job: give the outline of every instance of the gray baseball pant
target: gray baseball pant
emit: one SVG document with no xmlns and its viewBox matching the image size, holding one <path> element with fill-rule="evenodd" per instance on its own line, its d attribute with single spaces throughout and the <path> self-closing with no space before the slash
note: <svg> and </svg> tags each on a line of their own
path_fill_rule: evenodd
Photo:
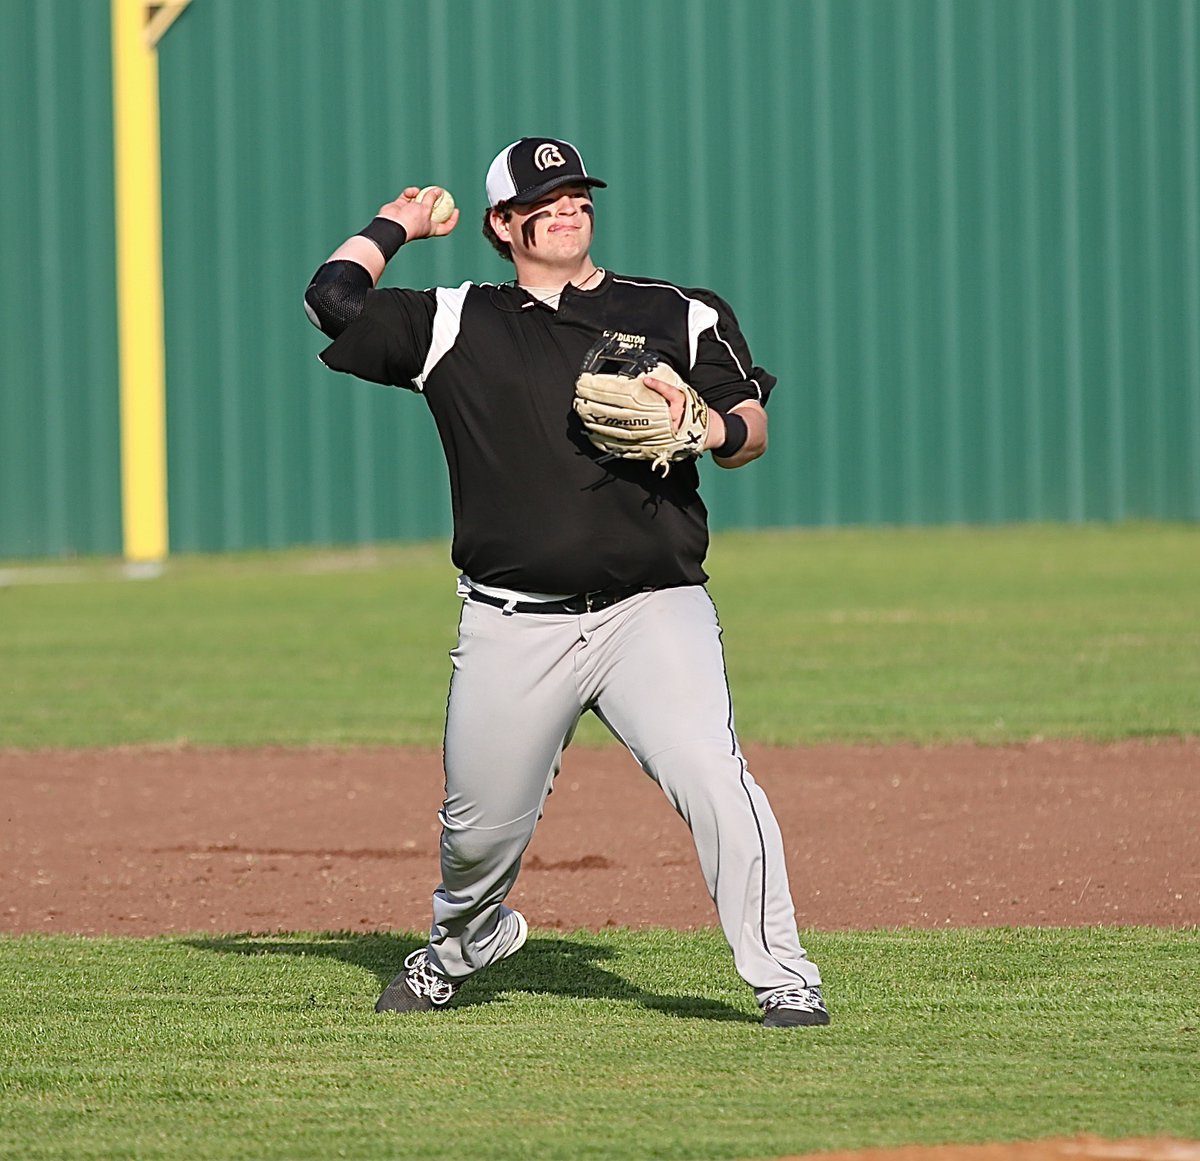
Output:
<svg viewBox="0 0 1200 1161">
<path fill-rule="evenodd" d="M 435 892 L 429 954 L 433 966 L 449 978 L 461 979 L 489 965 L 505 950 L 493 940 L 502 917 L 501 904 L 512 887 L 567 745 L 582 714 L 592 708 L 662 789 L 691 830 L 703 875 L 739 973 L 760 1000 L 778 988 L 819 984 L 820 974 L 799 943 L 780 832 L 765 794 L 751 776 L 737 742 L 715 608 L 703 586 L 685 586 L 640 594 L 598 612 L 578 615 L 504 613 L 502 609 L 465 600 L 453 660 L 445 742 L 446 799 L 440 813 L 442 882 Z"/>
</svg>

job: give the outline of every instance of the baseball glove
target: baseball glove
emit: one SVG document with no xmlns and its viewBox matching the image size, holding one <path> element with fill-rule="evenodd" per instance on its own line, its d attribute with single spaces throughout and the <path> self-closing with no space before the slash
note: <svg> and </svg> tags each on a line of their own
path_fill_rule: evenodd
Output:
<svg viewBox="0 0 1200 1161">
<path fill-rule="evenodd" d="M 574 407 L 591 442 L 608 456 L 649 462 L 653 470 L 661 469 L 665 477 L 672 463 L 702 454 L 709 421 L 707 404 L 694 389 L 684 382 L 657 352 L 634 346 L 614 336 L 603 336 L 588 352 L 575 385 Z M 640 381 L 644 375 L 652 375 L 681 390 L 685 396 L 683 416 L 678 429 L 673 425 L 667 400 Z"/>
</svg>

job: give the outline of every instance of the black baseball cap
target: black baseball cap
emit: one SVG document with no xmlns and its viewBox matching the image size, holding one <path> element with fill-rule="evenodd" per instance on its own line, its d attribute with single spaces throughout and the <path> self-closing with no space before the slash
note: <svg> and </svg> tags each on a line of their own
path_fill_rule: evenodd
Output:
<svg viewBox="0 0 1200 1161">
<path fill-rule="evenodd" d="M 535 201 L 559 186 L 575 183 L 604 188 L 608 183 L 588 175 L 578 150 L 566 141 L 542 137 L 525 137 L 506 147 L 493 161 L 487 173 L 485 190 L 489 206 L 494 207 L 502 203 L 526 204 Z"/>
</svg>

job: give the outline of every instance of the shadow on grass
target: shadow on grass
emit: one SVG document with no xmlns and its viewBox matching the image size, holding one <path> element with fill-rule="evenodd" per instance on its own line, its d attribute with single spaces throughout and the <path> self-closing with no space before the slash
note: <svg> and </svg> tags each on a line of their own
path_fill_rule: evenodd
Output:
<svg viewBox="0 0 1200 1161">
<path fill-rule="evenodd" d="M 601 963 L 618 958 L 614 949 L 578 938 L 531 935 L 523 949 L 510 959 L 503 960 L 466 982 L 453 1000 L 451 1008 L 469 1008 L 494 1001 L 504 993 L 522 992 L 532 994 L 629 1001 L 677 1018 L 758 1023 L 757 1018 L 713 998 L 691 995 L 662 995 L 639 988 Z M 206 951 L 245 956 L 278 955 L 331 958 L 374 973 L 381 989 L 402 969 L 404 957 L 424 944 L 420 939 L 385 933 L 330 933 L 302 941 L 268 935 L 220 935 L 185 940 L 188 946 Z"/>
</svg>

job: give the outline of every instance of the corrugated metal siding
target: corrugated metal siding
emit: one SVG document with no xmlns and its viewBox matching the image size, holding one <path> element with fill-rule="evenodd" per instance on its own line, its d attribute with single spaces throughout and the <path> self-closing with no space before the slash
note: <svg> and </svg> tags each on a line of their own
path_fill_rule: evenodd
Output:
<svg viewBox="0 0 1200 1161">
<path fill-rule="evenodd" d="M 509 276 L 477 234 L 483 171 L 498 147 L 529 131 L 571 138 L 612 186 L 599 195 L 597 259 L 613 268 L 711 286 L 735 304 L 759 361 L 779 374 L 769 456 L 742 472 L 706 470 L 715 525 L 1200 517 L 1200 190 L 1197 3 L 1193 0 L 568 0 L 521 10 L 481 0 L 432 5 L 414 0 L 195 0 L 161 43 L 171 540 L 174 551 L 442 535 L 450 528 L 444 466 L 422 401 L 324 372 L 299 297 L 313 268 L 405 182 L 448 184 L 466 212 L 455 236 L 406 249 L 387 278 L 419 286 Z M 119 547 L 107 4 L 27 1 L 6 7 L 3 45 L 6 164 L 3 229 L 5 369 L 0 391 L 0 553 L 111 551 Z"/>
<path fill-rule="evenodd" d="M 61 0 L 55 3 L 5 4 L 0 39 L 0 138 L 4 143 L 3 179 L 0 186 L 0 312 L 3 359 L 0 368 L 0 555 L 26 557 L 121 551 L 114 276 L 112 136 L 108 6 L 85 0 Z"/>
<path fill-rule="evenodd" d="M 1200 369 L 1195 356 L 1195 84 L 1196 34 L 1193 5 L 1172 3 L 915 2 L 796 5 L 786 37 L 797 53 L 790 96 L 777 95 L 798 114 L 780 187 L 795 191 L 778 263 L 750 238 L 734 247 L 794 298 L 752 303 L 753 332 L 789 374 L 798 407 L 773 406 L 775 443 L 800 449 L 800 466 L 771 457 L 763 464 L 786 503 L 783 522 L 914 521 L 1117 518 L 1131 514 L 1196 518 Z"/>
<path fill-rule="evenodd" d="M 365 223 L 396 183 L 399 124 L 387 83 L 385 44 L 371 35 L 367 6 L 263 3 L 250 6 L 198 0 L 161 45 L 171 538 L 177 550 L 436 536 L 449 530 L 449 504 L 433 426 L 421 400 L 331 375 L 315 359 L 323 342 L 304 317 L 301 294 L 313 270 L 343 238 Z M 403 40 L 404 6 L 371 5 L 392 42 Z M 428 173 L 450 169 L 426 150 L 407 164 Z M 380 82 L 358 87 L 340 79 L 367 68 Z M 435 280 L 427 265 L 418 278 Z"/>
<path fill-rule="evenodd" d="M 456 236 L 406 251 L 388 275 L 418 286 L 508 275 L 477 238 L 481 174 L 497 148 L 530 130 L 569 137 L 612 186 L 600 195 L 598 260 L 618 269 L 711 286 L 735 303 L 759 360 L 783 380 L 771 407 L 773 453 L 746 472 L 711 474 L 708 496 L 716 525 L 1200 517 L 1200 248 L 1197 241 L 1197 19 L 1191 0 L 824 0 L 736 3 L 729 0 L 569 0 L 521 13 L 478 0 L 449 4 L 196 1 L 163 48 L 170 382 L 172 423 L 173 544 L 199 547 L 439 533 L 447 527 L 443 471 L 421 403 L 321 373 L 296 298 L 312 268 L 405 182 L 443 181 L 466 211 Z"/>
</svg>

